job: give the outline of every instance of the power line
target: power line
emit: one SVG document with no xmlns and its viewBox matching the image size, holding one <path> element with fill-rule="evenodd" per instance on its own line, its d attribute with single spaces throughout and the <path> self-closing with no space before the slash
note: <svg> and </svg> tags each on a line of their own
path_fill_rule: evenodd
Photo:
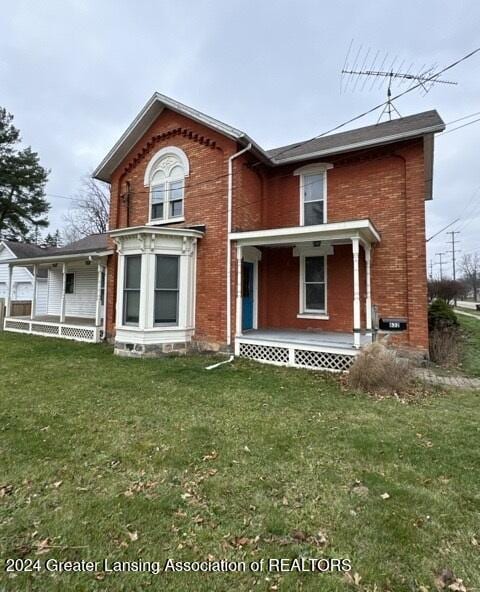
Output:
<svg viewBox="0 0 480 592">
<path fill-rule="evenodd" d="M 274 155 L 277 157 L 283 153 L 307 144 L 321 137 L 339 129 L 362 118 L 371 113 L 385 106 L 388 101 L 384 101 L 359 115 L 352 118 L 324 132 L 304 141 L 289 146 Z M 468 59 L 480 51 L 480 47 L 473 50 L 461 58 L 450 64 L 435 74 L 427 78 L 426 82 L 433 80 L 442 74 Z M 390 102 L 396 100 L 408 93 L 423 85 L 425 82 L 419 82 L 393 97 L 390 98 Z"/>
</svg>

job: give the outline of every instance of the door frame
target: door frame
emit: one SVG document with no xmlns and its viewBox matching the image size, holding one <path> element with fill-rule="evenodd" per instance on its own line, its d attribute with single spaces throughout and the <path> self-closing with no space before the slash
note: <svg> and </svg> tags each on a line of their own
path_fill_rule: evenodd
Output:
<svg viewBox="0 0 480 592">
<path fill-rule="evenodd" d="M 261 251 L 255 247 L 243 247 L 243 261 L 253 264 L 253 316 L 252 329 L 258 329 L 258 291 L 259 267 L 258 263 L 261 259 Z"/>
</svg>

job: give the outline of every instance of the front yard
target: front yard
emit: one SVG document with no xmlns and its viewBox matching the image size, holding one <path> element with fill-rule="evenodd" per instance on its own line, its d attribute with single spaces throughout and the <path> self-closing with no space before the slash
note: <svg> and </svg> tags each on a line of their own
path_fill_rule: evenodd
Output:
<svg viewBox="0 0 480 592">
<path fill-rule="evenodd" d="M 150 360 L 118 359 L 108 347 L 0 333 L 1 415 L 0 541 L 2 558 L 85 560 L 184 560 L 318 557 L 350 559 L 352 566 L 350 579 L 340 574 L 258 573 L 202 574 L 182 573 L 142 574 L 66 573 L 0 574 L 2 591 L 173 590 L 179 591 L 248 590 L 420 590 L 434 590 L 437 572 L 449 568 L 470 589 L 480 589 L 480 401 L 478 392 L 438 394 L 407 405 L 396 399 L 379 399 L 342 392 L 334 378 L 306 371 L 273 368 L 237 361 L 208 372 L 204 369 L 213 359 L 202 357 Z"/>
</svg>

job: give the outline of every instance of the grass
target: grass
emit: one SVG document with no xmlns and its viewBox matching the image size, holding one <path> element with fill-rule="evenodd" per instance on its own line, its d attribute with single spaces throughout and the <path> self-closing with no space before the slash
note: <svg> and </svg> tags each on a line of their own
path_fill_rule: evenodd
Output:
<svg viewBox="0 0 480 592">
<path fill-rule="evenodd" d="M 462 362 L 462 371 L 471 376 L 480 377 L 480 316 L 478 320 L 474 318 L 459 314 L 457 317 L 459 321 L 465 337 L 465 344 Z"/>
<path fill-rule="evenodd" d="M 178 591 L 271 590 L 418 590 L 422 585 L 433 591 L 436 572 L 448 567 L 472 589 L 480 588 L 480 510 L 479 393 L 461 392 L 434 396 L 409 405 L 394 399 L 377 399 L 343 392 L 334 378 L 306 371 L 270 367 L 239 361 L 208 372 L 204 369 L 212 358 L 201 357 L 141 360 L 114 358 L 109 347 L 0 333 L 0 461 L 1 465 L 0 532 L 1 557 L 71 560 L 187 560 L 217 558 L 248 561 L 265 558 L 325 557 L 348 558 L 361 584 L 350 584 L 339 574 L 260 573 L 200 574 L 185 573 L 137 574 L 67 573 L 0 574 L 0 589 L 9 591 L 172 590 Z"/>
</svg>

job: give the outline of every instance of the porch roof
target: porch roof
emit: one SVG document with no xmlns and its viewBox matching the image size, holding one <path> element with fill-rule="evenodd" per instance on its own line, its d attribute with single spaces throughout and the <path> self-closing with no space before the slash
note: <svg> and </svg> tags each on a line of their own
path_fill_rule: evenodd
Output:
<svg viewBox="0 0 480 592">
<path fill-rule="evenodd" d="M 356 220 L 315 225 L 279 228 L 230 233 L 230 240 L 236 241 L 239 246 L 283 245 L 317 241 L 344 241 L 357 238 L 369 244 L 373 243 L 380 242 L 381 238 L 379 233 L 373 224 L 368 218 L 361 220 Z"/>
</svg>

